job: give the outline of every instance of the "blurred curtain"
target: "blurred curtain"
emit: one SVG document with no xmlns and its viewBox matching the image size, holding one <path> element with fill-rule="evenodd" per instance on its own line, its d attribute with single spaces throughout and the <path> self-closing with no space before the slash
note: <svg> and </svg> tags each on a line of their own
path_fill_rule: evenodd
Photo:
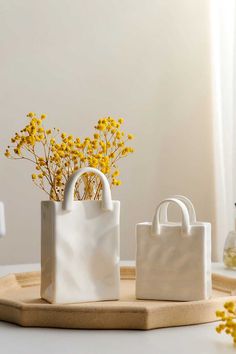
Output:
<svg viewBox="0 0 236 354">
<path fill-rule="evenodd" d="M 235 0 L 211 0 L 211 6 L 210 10 L 211 18 L 211 46 L 212 68 L 213 98 L 213 120 L 214 162 L 215 186 L 216 229 L 213 238 L 213 260 L 222 260 L 223 245 L 228 232 L 234 228 L 234 204 L 236 201 L 235 180 L 235 165 L 236 161 L 235 154 L 235 127 L 236 115 L 235 96 L 236 78 L 235 74 L 236 70 L 236 38 L 235 34 L 236 22 L 235 12 L 236 8 Z"/>
</svg>

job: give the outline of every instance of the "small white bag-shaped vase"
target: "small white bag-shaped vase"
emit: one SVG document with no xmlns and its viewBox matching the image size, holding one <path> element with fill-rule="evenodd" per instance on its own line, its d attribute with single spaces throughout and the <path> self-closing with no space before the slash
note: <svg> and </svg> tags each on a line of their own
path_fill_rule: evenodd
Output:
<svg viewBox="0 0 236 354">
<path fill-rule="evenodd" d="M 141 299 L 166 300 L 177 301 L 189 301 L 205 299 L 211 297 L 211 223 L 197 222 L 194 208 L 191 202 L 187 198 L 180 196 L 176 196 L 180 199 L 174 198 L 169 198 L 161 202 L 157 208 L 152 223 L 146 222 L 137 224 L 136 229 L 136 240 L 137 244 L 136 257 L 136 298 Z M 169 223 L 166 212 L 169 205 L 174 203 L 179 207 L 182 213 L 182 223 Z M 164 223 L 160 223 L 161 215 L 164 216 Z"/>
<path fill-rule="evenodd" d="M 120 201 L 112 201 L 109 183 L 105 175 L 97 169 L 88 167 L 75 172 L 68 181 L 65 187 L 64 198 L 64 202 L 48 201 L 42 201 L 41 207 L 41 297 L 51 303 L 68 303 L 109 300 L 117 300 L 119 297 L 119 237 Z M 74 201 L 74 190 L 77 179 L 84 173 L 95 173 L 100 177 L 102 184 L 102 200 L 96 201 L 87 200 L 81 201 Z"/>
</svg>

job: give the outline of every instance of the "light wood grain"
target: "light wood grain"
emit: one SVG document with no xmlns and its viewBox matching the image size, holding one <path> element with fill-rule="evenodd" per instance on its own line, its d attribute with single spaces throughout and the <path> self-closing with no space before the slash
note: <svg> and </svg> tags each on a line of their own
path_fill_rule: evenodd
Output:
<svg viewBox="0 0 236 354">
<path fill-rule="evenodd" d="M 24 326 L 49 327 L 71 328 L 122 329 L 148 329 L 211 322 L 216 320 L 215 313 L 216 309 L 222 308 L 224 302 L 230 299 L 236 300 L 236 296 L 231 295 L 235 293 L 236 285 L 236 279 L 213 274 L 213 299 L 200 301 L 186 302 L 152 301 L 135 300 L 135 268 L 130 266 L 121 268 L 121 295 L 119 301 L 111 301 L 84 303 L 65 305 L 50 304 L 40 298 L 40 272 L 19 273 L 13 274 L 0 278 L 0 320 L 12 322 Z"/>
</svg>

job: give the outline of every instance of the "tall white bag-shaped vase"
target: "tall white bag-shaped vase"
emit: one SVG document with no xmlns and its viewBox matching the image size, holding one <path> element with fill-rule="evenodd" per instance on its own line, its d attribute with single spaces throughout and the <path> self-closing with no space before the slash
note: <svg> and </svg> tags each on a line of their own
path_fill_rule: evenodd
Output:
<svg viewBox="0 0 236 354">
<path fill-rule="evenodd" d="M 109 300 L 117 300 L 119 297 L 119 237 L 120 201 L 112 201 L 109 183 L 105 175 L 97 169 L 88 167 L 77 171 L 70 178 L 65 187 L 64 198 L 64 202 L 48 201 L 41 202 L 41 297 L 51 303 L 68 303 Z M 77 180 L 85 173 L 95 173 L 100 177 L 102 184 L 102 200 L 96 201 L 87 200 L 81 201 L 74 201 L 74 190 Z"/>
<path fill-rule="evenodd" d="M 188 301 L 208 299 L 211 295 L 211 223 L 197 222 L 195 219 L 195 210 L 192 209 L 190 221 L 189 211 L 193 206 L 188 203 L 188 209 L 183 201 L 175 198 L 168 198 L 159 204 L 154 215 L 152 223 L 147 222 L 136 224 L 136 240 L 137 244 L 136 255 L 136 298 L 141 299 L 166 300 L 177 301 Z M 169 223 L 167 217 L 163 224 L 160 221 L 161 214 L 166 213 L 166 210 L 170 204 L 175 204 L 180 208 L 182 215 L 182 223 Z"/>
</svg>

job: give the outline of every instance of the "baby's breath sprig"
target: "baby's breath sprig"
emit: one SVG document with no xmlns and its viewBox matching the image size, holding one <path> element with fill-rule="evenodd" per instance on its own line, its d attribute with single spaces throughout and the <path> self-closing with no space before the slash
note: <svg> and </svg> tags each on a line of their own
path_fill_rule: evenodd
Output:
<svg viewBox="0 0 236 354">
<path fill-rule="evenodd" d="M 227 334 L 232 336 L 234 343 L 236 343 L 236 320 L 235 322 L 236 314 L 236 304 L 232 301 L 228 302 L 227 301 L 224 305 L 225 310 L 220 311 L 216 311 L 216 315 L 221 321 L 221 322 L 216 328 L 216 332 L 219 333 L 223 332 L 223 331 Z"/>
<path fill-rule="evenodd" d="M 117 164 L 119 160 L 134 152 L 133 148 L 126 144 L 135 137 L 131 134 L 126 134 L 121 130 L 121 126 L 124 122 L 124 118 L 115 119 L 111 117 L 107 117 L 100 119 L 95 127 L 95 132 L 92 138 L 86 137 L 83 141 L 79 138 L 65 133 L 56 128 L 50 129 L 45 129 L 43 122 L 46 118 L 46 114 L 42 114 L 39 119 L 33 111 L 26 115 L 30 120 L 28 124 L 18 133 L 17 131 L 11 141 L 12 145 L 9 145 L 5 152 L 6 158 L 27 160 L 35 165 L 35 171 L 31 176 L 34 184 L 48 194 L 51 200 L 62 201 L 63 197 L 65 184 L 72 173 L 81 168 L 88 166 L 97 168 L 103 172 L 107 177 L 111 186 L 119 186 L 121 181 L 118 177 L 120 173 Z M 100 180 L 96 175 L 90 174 L 85 174 L 77 183 L 75 191 L 75 200 L 93 199 L 95 200 L 100 199 L 102 187 Z"/>
</svg>

